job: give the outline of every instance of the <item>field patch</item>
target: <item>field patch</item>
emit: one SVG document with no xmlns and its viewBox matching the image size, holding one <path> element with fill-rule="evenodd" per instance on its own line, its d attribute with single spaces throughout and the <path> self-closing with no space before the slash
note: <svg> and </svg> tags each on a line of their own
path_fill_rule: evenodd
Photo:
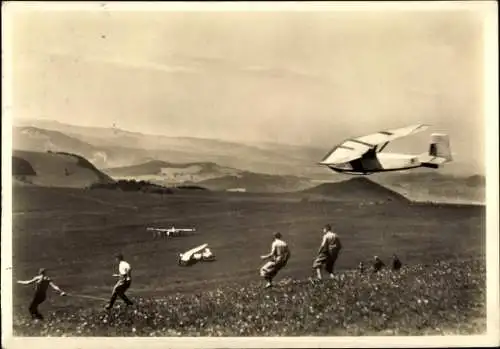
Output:
<svg viewBox="0 0 500 349">
<path fill-rule="evenodd" d="M 204 298 L 203 304 L 229 304 L 235 293 L 260 295 L 241 303 L 262 312 L 262 303 L 274 307 L 285 295 L 301 294 L 304 300 L 290 308 L 290 312 L 307 311 L 305 304 L 312 302 L 311 294 L 318 286 L 300 283 L 312 275 L 312 263 L 321 240 L 321 227 L 329 222 L 339 234 L 344 246 L 336 266 L 337 273 L 348 275 L 361 261 L 369 262 L 375 254 L 387 262 L 394 252 L 412 270 L 400 285 L 400 289 L 415 290 L 401 296 L 410 303 L 409 296 L 440 294 L 439 289 L 448 289 L 441 297 L 448 300 L 450 295 L 457 295 L 453 304 L 435 311 L 432 316 L 452 326 L 460 321 L 447 318 L 473 307 L 464 294 L 478 295 L 484 288 L 481 283 L 482 267 L 464 262 L 471 259 L 484 260 L 485 236 L 484 207 L 476 206 L 410 204 L 403 201 L 361 206 L 356 202 L 326 201 L 305 201 L 293 196 L 188 191 L 164 195 L 104 190 L 82 190 L 66 188 L 15 187 L 14 192 L 13 245 L 13 275 L 15 280 L 31 278 L 39 267 L 46 267 L 58 285 L 68 292 L 101 299 L 61 297 L 51 297 L 40 309 L 45 314 L 59 314 L 54 319 L 63 333 L 73 333 L 83 321 L 93 327 L 81 332 L 108 335 L 120 333 L 122 315 L 116 315 L 117 325 L 108 333 L 95 322 L 100 319 L 102 309 L 115 281 L 110 275 L 115 272 L 114 254 L 121 251 L 134 269 L 134 281 L 129 293 L 148 309 L 147 319 L 167 312 L 170 305 L 193 301 L 194 295 L 222 288 L 221 298 Z M 290 290 L 269 300 L 264 296 L 276 293 L 262 293 L 258 271 L 262 263 L 259 256 L 269 252 L 273 231 L 281 231 L 292 250 L 292 257 L 288 265 L 277 277 L 276 282 L 291 279 Z M 30 288 L 15 284 L 13 292 L 14 314 L 23 333 L 53 333 L 42 325 L 26 324 L 27 308 L 33 292 Z M 349 282 L 350 290 L 328 282 L 318 307 L 326 306 L 327 298 L 333 297 L 347 309 L 355 309 L 347 297 L 357 288 L 370 290 L 371 284 L 354 275 Z M 184 268 L 177 265 L 178 254 L 206 242 L 217 257 L 217 261 Z M 302 330 L 291 326 L 290 331 L 319 333 L 335 333 L 353 333 L 353 328 L 332 326 L 339 313 L 331 308 L 331 315 L 315 331 L 304 321 Z M 166 239 L 154 239 L 147 227 L 172 227 L 196 227 L 197 234 Z M 173 326 L 171 322 L 162 322 L 139 331 L 140 335 L 170 335 L 157 326 Z M 380 279 L 380 292 L 396 292 L 387 279 Z M 259 334 L 284 334 L 278 325 L 260 330 Z M 179 330 L 184 336 L 201 323 L 194 323 Z M 360 321 L 360 331 L 377 330 Z M 439 265 L 442 261 L 450 263 L 443 275 Z M 433 329 L 431 325 L 422 322 L 420 332 Z M 219 330 L 225 335 L 236 329 L 230 326 Z M 228 319 L 236 320 L 240 315 L 229 312 Z M 127 313 L 126 318 L 148 322 Z M 401 322 L 402 314 L 393 317 Z M 250 322 L 249 329 L 258 323 Z M 167 299 L 163 306 L 159 299 Z M 229 311 L 222 307 L 215 311 Z M 384 325 L 384 331 L 393 327 Z"/>
</svg>

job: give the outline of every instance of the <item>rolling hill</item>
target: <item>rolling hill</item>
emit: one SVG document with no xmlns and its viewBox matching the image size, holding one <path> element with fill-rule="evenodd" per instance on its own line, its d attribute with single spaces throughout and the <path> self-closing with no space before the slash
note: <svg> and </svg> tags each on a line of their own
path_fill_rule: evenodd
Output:
<svg viewBox="0 0 500 349">
<path fill-rule="evenodd" d="M 12 156 L 13 164 L 12 173 L 14 184 L 21 185 L 31 185 L 47 187 L 58 187 L 85 188 L 93 184 L 100 183 L 102 184 L 114 182 L 112 178 L 102 173 L 83 157 L 69 153 L 39 152 L 16 150 Z"/>
<path fill-rule="evenodd" d="M 56 152 L 61 151 L 79 155 L 84 157 L 94 164 L 98 168 L 103 168 L 113 166 L 119 166 L 128 165 L 132 163 L 142 162 L 153 154 L 144 149 L 133 148 L 121 146 L 97 146 L 82 140 L 76 135 L 68 134 L 58 131 L 29 126 L 19 126 L 13 128 L 13 149 L 38 152 L 49 151 Z"/>
<path fill-rule="evenodd" d="M 213 162 L 222 166 L 236 168 L 249 171 L 271 174 L 304 176 L 319 179 L 331 178 L 332 174 L 324 169 L 316 165 L 316 161 L 321 158 L 328 150 L 329 144 L 325 149 L 269 143 L 253 144 L 247 144 L 211 139 L 188 137 L 179 137 L 145 134 L 137 132 L 131 132 L 117 128 L 93 127 L 85 127 L 44 120 L 29 120 L 16 120 L 17 128 L 35 127 L 39 129 L 52 130 L 93 146 L 106 155 L 106 159 L 103 164 L 95 165 L 101 168 L 122 167 L 154 160 L 168 161 L 174 163 L 199 162 Z M 85 151 L 71 148 L 71 151 L 91 158 Z M 25 150 L 40 150 L 31 148 Z"/>
<path fill-rule="evenodd" d="M 236 175 L 229 175 L 211 179 L 209 179 L 198 182 L 199 185 L 212 190 L 223 190 L 240 191 L 266 193 L 295 192 L 313 186 L 312 182 L 308 178 L 293 176 L 287 176 L 271 175 L 244 171 Z"/>
<path fill-rule="evenodd" d="M 86 158 L 96 166 L 101 166 L 106 163 L 106 159 L 107 155 L 105 151 L 88 143 L 60 132 L 33 127 L 13 127 L 13 147 L 14 149 L 38 152 L 50 151 L 55 152 L 68 152 L 80 155 Z"/>
<path fill-rule="evenodd" d="M 351 201 L 371 203 L 396 202 L 410 202 L 407 198 L 402 195 L 372 181 L 364 177 L 355 177 L 344 181 L 333 183 L 323 183 L 314 187 L 302 191 L 303 194 L 306 194 L 311 197 L 323 197 L 338 201 Z"/>
<path fill-rule="evenodd" d="M 131 177 L 141 180 L 152 180 L 167 183 L 177 184 L 187 182 L 198 182 L 204 180 L 222 176 L 241 173 L 243 171 L 232 168 L 220 166 L 212 162 L 173 163 L 159 160 L 153 160 L 142 164 L 115 168 L 104 169 L 103 171 L 111 176 L 118 178 L 127 178 Z"/>
<path fill-rule="evenodd" d="M 388 188 L 397 192 L 414 201 L 429 201 L 455 203 L 464 203 L 485 204 L 485 177 L 480 175 L 466 176 L 456 176 L 435 171 L 422 169 L 407 171 L 396 173 L 373 175 L 372 179 L 376 182 Z"/>
<path fill-rule="evenodd" d="M 311 181 L 306 178 L 293 176 L 264 174 L 245 171 L 229 167 L 221 166 L 212 162 L 174 163 L 156 160 L 147 162 L 143 164 L 117 168 L 113 168 L 102 170 L 107 174 L 116 179 L 130 179 L 143 180 L 158 184 L 170 186 L 187 185 L 196 184 L 208 189 L 218 191 L 235 190 L 240 190 L 250 192 L 264 192 L 268 193 L 277 192 L 288 192 L 300 190 L 312 186 Z"/>
</svg>

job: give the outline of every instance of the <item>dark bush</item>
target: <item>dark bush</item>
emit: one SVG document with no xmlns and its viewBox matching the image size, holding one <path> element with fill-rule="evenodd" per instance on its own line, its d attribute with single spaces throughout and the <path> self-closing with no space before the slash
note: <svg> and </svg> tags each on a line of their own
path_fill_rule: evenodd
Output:
<svg viewBox="0 0 500 349">
<path fill-rule="evenodd" d="M 200 186 L 192 185 L 181 185 L 176 187 L 177 189 L 190 190 L 208 190 L 205 188 Z"/>
<path fill-rule="evenodd" d="M 90 186 L 90 189 L 101 189 L 118 190 L 130 192 L 139 192 L 159 194 L 171 194 L 173 191 L 169 188 L 163 187 L 143 180 L 139 181 L 133 180 L 119 180 L 113 183 L 97 183 Z"/>
</svg>

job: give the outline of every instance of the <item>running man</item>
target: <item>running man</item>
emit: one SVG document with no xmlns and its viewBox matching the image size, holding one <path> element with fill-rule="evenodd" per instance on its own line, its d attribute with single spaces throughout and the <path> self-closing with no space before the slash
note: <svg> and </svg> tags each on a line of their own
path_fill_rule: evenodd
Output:
<svg viewBox="0 0 500 349">
<path fill-rule="evenodd" d="M 313 267 L 316 271 L 318 281 L 322 279 L 321 267 L 324 266 L 326 271 L 329 273 L 331 279 L 334 277 L 333 272 L 335 263 L 338 257 L 339 252 L 343 248 L 339 238 L 337 234 L 332 232 L 332 227 L 328 224 L 323 228 L 323 238 L 320 246 L 318 250 L 318 255 L 313 263 Z"/>
<path fill-rule="evenodd" d="M 290 250 L 286 242 L 282 238 L 281 233 L 277 232 L 274 235 L 274 240 L 271 246 L 271 252 L 267 255 L 260 256 L 264 260 L 271 258 L 260 270 L 260 274 L 267 282 L 265 288 L 271 287 L 273 279 L 277 274 L 287 263 L 291 255 Z"/>
<path fill-rule="evenodd" d="M 133 305 L 133 303 L 125 294 L 131 284 L 131 268 L 130 264 L 125 261 L 122 254 L 117 254 L 116 259 L 118 263 L 119 274 L 113 274 L 114 277 L 120 277 L 113 289 L 112 295 L 108 304 L 106 307 L 107 311 L 112 308 L 118 296 L 128 305 Z"/>
<path fill-rule="evenodd" d="M 56 285 L 53 282 L 47 275 L 46 269 L 40 268 L 37 275 L 30 280 L 24 281 L 18 279 L 17 283 L 25 285 L 31 284 L 35 283 L 35 293 L 31 303 L 29 307 L 29 311 L 33 319 L 44 320 L 43 316 L 38 312 L 38 306 L 43 303 L 46 299 L 46 294 L 49 285 L 55 290 L 60 293 L 61 297 L 67 295 Z"/>
</svg>

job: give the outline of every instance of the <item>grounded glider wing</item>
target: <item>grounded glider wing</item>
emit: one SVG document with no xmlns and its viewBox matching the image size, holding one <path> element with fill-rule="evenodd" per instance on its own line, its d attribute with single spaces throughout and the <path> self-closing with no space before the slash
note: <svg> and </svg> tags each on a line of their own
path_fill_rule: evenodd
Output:
<svg viewBox="0 0 500 349">
<path fill-rule="evenodd" d="M 202 251 L 208 246 L 208 244 L 205 244 L 198 246 L 182 254 L 181 260 L 186 262 L 190 260 L 193 255 Z"/>
</svg>

